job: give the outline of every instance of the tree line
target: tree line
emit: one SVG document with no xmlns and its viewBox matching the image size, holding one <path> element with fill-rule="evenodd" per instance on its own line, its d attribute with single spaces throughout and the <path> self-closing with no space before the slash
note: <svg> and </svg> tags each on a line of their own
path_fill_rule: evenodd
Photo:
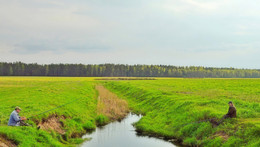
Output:
<svg viewBox="0 0 260 147">
<path fill-rule="evenodd" d="M 114 64 L 86 64 L 88 65 L 80 64 L 40 64 L 34 63 L 28 64 L 20 62 L 6 63 L 8 62 L 0 62 L 0 76 L 62 76 L 85 77 L 179 77 L 202 78 L 260 78 L 260 70 L 254 69 L 247 69 L 225 68 L 219 68 L 196 66 L 183 66 L 161 65 L 136 65 Z"/>
</svg>

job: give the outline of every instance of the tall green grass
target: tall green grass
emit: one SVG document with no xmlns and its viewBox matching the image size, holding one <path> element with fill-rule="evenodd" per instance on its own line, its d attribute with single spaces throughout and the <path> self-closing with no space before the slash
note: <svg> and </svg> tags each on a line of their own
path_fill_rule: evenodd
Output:
<svg viewBox="0 0 260 147">
<path fill-rule="evenodd" d="M 115 81 L 94 81 L 94 78 L 69 78 L 47 77 L 0 77 L 0 135 L 3 135 L 10 139 L 20 146 L 66 146 L 80 143 L 82 140 L 73 137 L 78 137 L 87 130 L 92 130 L 98 125 L 106 124 L 109 120 L 103 115 L 97 115 L 97 93 L 94 88 L 96 82 L 102 83 L 109 89 L 127 100 L 132 110 L 137 113 L 141 113 L 145 115 L 136 125 L 137 129 L 149 135 L 162 136 L 169 138 L 175 137 L 183 140 L 183 144 L 190 145 L 219 146 L 259 146 L 260 130 L 260 92 L 259 94 L 260 83 L 260 79 L 167 79 L 147 80 Z M 15 106 L 19 106 L 23 109 L 19 115 L 29 117 L 69 102 L 76 101 L 63 107 L 35 117 L 28 122 L 35 127 L 11 127 L 7 126 L 8 119 Z M 52 115 L 64 116 L 66 119 L 62 120 L 63 128 L 66 132 L 63 136 L 53 131 L 36 130 L 36 123 Z M 237 108 L 238 118 L 226 120 L 220 126 L 213 128 L 209 122 L 188 124 L 188 123 L 215 117 L 219 119 L 227 112 L 228 108 L 227 102 L 232 100 Z"/>
<path fill-rule="evenodd" d="M 223 146 L 260 146 L 260 95 L 259 91 L 260 87 L 260 79 L 159 79 L 152 81 L 108 81 L 102 82 L 106 87 L 120 96 L 127 99 L 131 108 L 134 112 L 144 114 L 144 116 L 136 125 L 137 129 L 145 134 L 157 136 L 163 136 L 169 138 L 177 138 L 182 140 L 184 145 Z M 219 120 L 223 115 L 227 113 L 228 107 L 227 103 L 231 100 L 233 101 L 237 109 L 238 118 L 225 120 L 222 124 L 217 127 L 212 127 L 211 122 L 193 123 L 194 122 L 211 118 L 215 118 Z"/>
<path fill-rule="evenodd" d="M 42 77 L 0 77 L 0 133 L 6 136 L 21 146 L 62 146 L 65 144 L 71 145 L 72 144 L 81 142 L 83 140 L 77 139 L 73 139 L 73 137 L 80 137 L 76 134 L 81 134 L 87 132 L 84 130 L 94 129 L 96 124 L 95 120 L 97 116 L 96 109 L 97 105 L 96 94 L 92 78 L 72 78 Z M 11 127 L 7 126 L 8 119 L 15 106 L 20 106 L 22 109 L 20 116 L 30 117 L 69 102 L 73 102 L 72 103 L 58 109 L 33 117 L 29 122 L 29 123 L 34 125 L 34 127 Z M 53 131 L 50 133 L 46 131 L 36 129 L 36 122 L 41 121 L 44 117 L 45 119 L 52 115 L 64 116 L 66 119 L 62 120 L 63 128 L 66 132 L 63 136 Z"/>
</svg>

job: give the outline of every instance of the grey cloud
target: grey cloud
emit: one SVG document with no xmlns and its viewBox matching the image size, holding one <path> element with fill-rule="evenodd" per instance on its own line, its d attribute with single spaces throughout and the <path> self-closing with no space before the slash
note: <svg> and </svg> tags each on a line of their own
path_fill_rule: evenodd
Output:
<svg viewBox="0 0 260 147">
<path fill-rule="evenodd" d="M 38 0 L 14 1 L 0 1 L 0 43 L 5 44 L 13 49 L 0 55 L 0 58 L 8 60 L 24 59 L 25 55 L 33 54 L 35 56 L 43 52 L 54 58 L 46 60 L 45 62 L 59 62 L 55 56 L 63 56 L 69 57 L 68 53 L 72 53 L 76 55 L 80 54 L 81 60 L 71 59 L 68 61 L 77 63 L 86 60 L 85 62 L 100 63 L 109 62 L 157 64 L 196 65 L 235 67 L 256 67 L 255 62 L 260 61 L 255 55 L 259 48 L 258 40 L 260 32 L 260 21 L 259 16 L 260 10 L 257 5 L 252 2 L 244 1 L 227 0 L 213 1 L 189 0 L 176 0 L 178 1 L 166 0 L 159 1 L 153 0 L 136 0 L 130 1 L 114 0 L 110 1 L 100 0 L 94 0 L 86 1 L 82 0 L 68 1 L 49 0 L 43 1 Z M 100 54 L 103 58 L 97 60 L 89 56 Z M 246 58 L 247 60 L 239 64 L 240 58 Z M 37 62 L 37 58 L 33 58 L 33 62 Z M 39 61 L 44 62 L 39 55 Z M 13 8 L 11 12 L 9 8 Z"/>
<path fill-rule="evenodd" d="M 76 51 L 80 53 L 100 52 L 106 52 L 110 50 L 111 48 L 108 46 L 103 45 L 100 43 L 96 44 L 94 43 L 82 42 L 78 42 L 54 41 L 46 41 L 40 40 L 42 41 L 23 42 L 25 43 L 17 44 L 15 45 L 13 51 L 12 49 L 12 53 L 17 54 L 34 54 L 39 53 L 45 51 L 50 51 L 57 54 L 69 51 Z"/>
</svg>

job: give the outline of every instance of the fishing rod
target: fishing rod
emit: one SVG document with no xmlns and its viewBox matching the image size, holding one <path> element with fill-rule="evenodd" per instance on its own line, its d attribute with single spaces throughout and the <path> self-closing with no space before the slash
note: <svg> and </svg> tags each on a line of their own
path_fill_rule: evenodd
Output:
<svg viewBox="0 0 260 147">
<path fill-rule="evenodd" d="M 44 114 L 46 113 L 54 110 L 65 106 L 66 105 L 70 104 L 80 99 L 81 98 L 74 100 L 70 102 L 60 105 L 54 108 L 48 110 L 35 115 L 31 116 L 27 118 L 28 120 L 39 115 Z"/>
<path fill-rule="evenodd" d="M 193 122 L 185 124 L 182 125 L 185 125 L 197 123 L 200 123 L 213 120 L 214 119 L 216 118 L 210 118 L 212 119 L 207 119 Z"/>
<path fill-rule="evenodd" d="M 191 124 L 200 123 L 208 121 L 215 120 L 217 118 L 211 118 L 209 119 L 208 119 L 197 121 L 192 122 L 180 125 L 174 126 L 176 127 L 180 127 Z"/>
</svg>

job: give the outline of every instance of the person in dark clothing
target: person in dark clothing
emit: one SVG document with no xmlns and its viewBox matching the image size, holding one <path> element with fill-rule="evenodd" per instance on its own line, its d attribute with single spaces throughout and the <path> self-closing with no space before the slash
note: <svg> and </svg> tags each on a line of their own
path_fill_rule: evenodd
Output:
<svg viewBox="0 0 260 147">
<path fill-rule="evenodd" d="M 229 104 L 229 109 L 227 114 L 223 116 L 224 119 L 229 118 L 236 118 L 236 109 L 233 104 L 231 100 L 228 104 Z"/>
<path fill-rule="evenodd" d="M 232 101 L 229 101 L 228 105 L 229 103 L 229 109 L 227 114 L 223 116 L 221 120 L 220 121 L 219 123 L 218 121 L 218 125 L 222 123 L 224 120 L 224 119 L 229 118 L 236 118 L 236 109 L 233 104 Z"/>
</svg>

